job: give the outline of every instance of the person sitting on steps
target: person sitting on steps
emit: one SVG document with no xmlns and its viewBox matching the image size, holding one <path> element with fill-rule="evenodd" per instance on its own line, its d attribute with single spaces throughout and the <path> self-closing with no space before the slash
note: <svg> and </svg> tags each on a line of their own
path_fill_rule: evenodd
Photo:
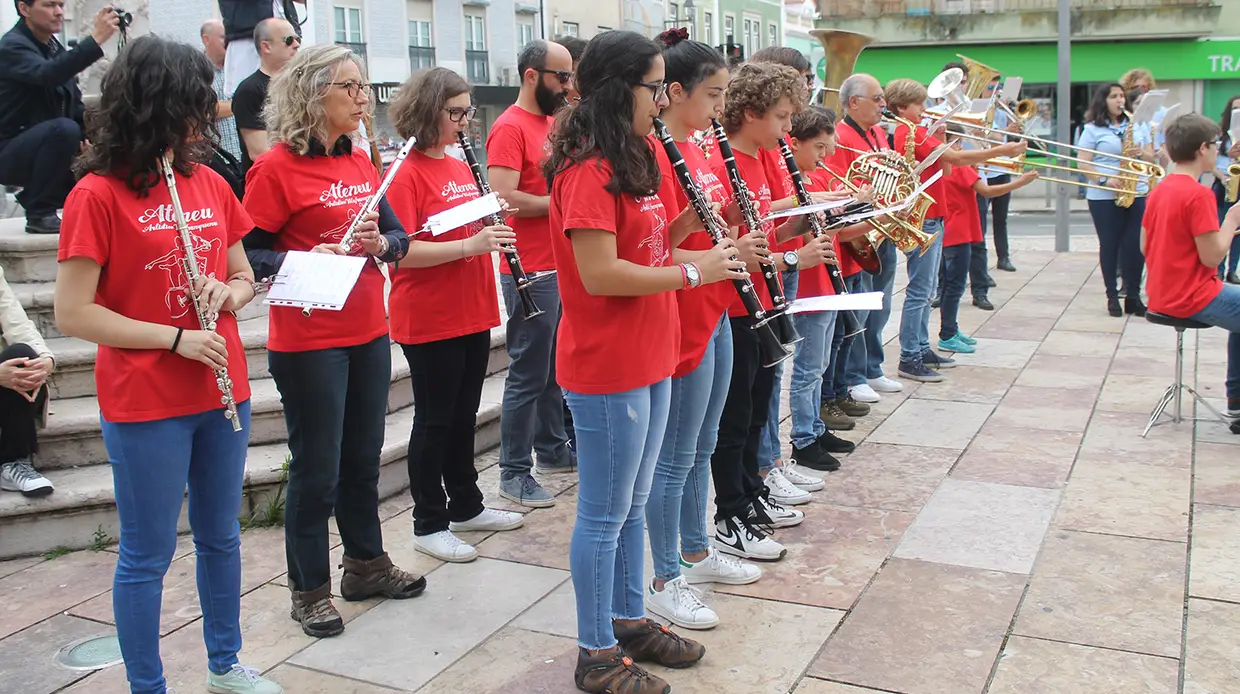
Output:
<svg viewBox="0 0 1240 694">
<path fill-rule="evenodd" d="M 53 493 L 53 484 L 34 469 L 30 458 L 37 450 L 37 429 L 45 425 L 49 395 L 46 382 L 54 367 L 53 356 L 34 324 L 27 316 L 0 269 L 0 387 L 0 490 L 20 492 L 27 497 L 40 497 Z"/>
</svg>

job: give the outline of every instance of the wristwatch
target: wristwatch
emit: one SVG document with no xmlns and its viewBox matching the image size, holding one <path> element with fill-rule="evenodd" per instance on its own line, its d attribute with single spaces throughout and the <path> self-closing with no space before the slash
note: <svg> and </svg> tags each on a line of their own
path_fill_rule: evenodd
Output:
<svg viewBox="0 0 1240 694">
<path fill-rule="evenodd" d="M 784 262 L 787 267 L 787 271 L 795 271 L 798 269 L 799 255 L 796 251 L 791 250 L 784 252 L 783 257 Z"/>
<path fill-rule="evenodd" d="M 688 288 L 695 288 L 701 285 L 701 277 L 699 269 L 696 264 L 691 263 L 687 263 L 683 265 Z"/>
</svg>

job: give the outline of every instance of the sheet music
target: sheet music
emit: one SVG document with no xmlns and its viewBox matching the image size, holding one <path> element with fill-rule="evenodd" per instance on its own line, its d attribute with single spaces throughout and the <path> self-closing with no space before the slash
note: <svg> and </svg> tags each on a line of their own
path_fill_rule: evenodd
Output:
<svg viewBox="0 0 1240 694">
<path fill-rule="evenodd" d="M 788 309 L 788 313 L 859 310 L 881 310 L 883 293 L 879 292 L 854 293 L 798 298 L 792 302 Z"/>
<path fill-rule="evenodd" d="M 487 195 L 483 196 L 441 212 L 428 218 L 424 227 L 436 236 L 466 225 L 493 214 L 498 214 L 501 210 L 497 195 L 493 192 Z"/>
<path fill-rule="evenodd" d="M 824 212 L 847 206 L 856 202 L 855 198 L 849 197 L 849 198 L 802 206 L 798 206 L 777 212 L 768 214 L 764 219 L 766 221 L 795 216 L 805 215 L 817 212 Z"/>
<path fill-rule="evenodd" d="M 1160 108 L 1166 95 L 1166 91 L 1160 90 L 1158 91 L 1152 91 L 1145 94 L 1136 110 L 1133 114 L 1133 122 L 1139 124 L 1149 123 Z"/>
<path fill-rule="evenodd" d="M 1018 102 L 1021 88 L 1023 85 L 1023 77 L 1015 76 L 1005 78 L 1001 93 L 1001 98 L 1006 102 Z"/>
<path fill-rule="evenodd" d="M 1234 143 L 1240 142 L 1240 108 L 1232 109 L 1229 133 L 1231 142 Z"/>
<path fill-rule="evenodd" d="M 366 262 L 366 258 L 361 256 L 342 256 L 333 254 L 290 251 L 286 256 L 265 300 L 268 305 L 307 308 L 338 311 L 342 309 L 355 285 Z"/>
</svg>

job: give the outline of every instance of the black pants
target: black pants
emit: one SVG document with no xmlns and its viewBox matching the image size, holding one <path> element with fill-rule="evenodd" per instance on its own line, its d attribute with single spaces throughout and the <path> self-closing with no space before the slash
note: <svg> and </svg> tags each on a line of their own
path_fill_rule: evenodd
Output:
<svg viewBox="0 0 1240 694">
<path fill-rule="evenodd" d="M 62 205 L 76 181 L 71 169 L 74 158 L 78 154 L 83 137 L 81 129 L 76 122 L 68 118 L 58 118 L 35 125 L 0 145 L 0 185 L 22 186 L 23 190 L 17 194 L 17 201 L 25 208 L 28 219 L 53 215 Z"/>
<path fill-rule="evenodd" d="M 33 404 L 15 390 L 0 387 L 0 464 L 21 460 L 29 460 L 32 454 L 37 452 L 37 417 L 47 396 L 47 389 L 44 385 L 39 392 Z M 38 356 L 33 348 L 23 343 L 16 343 L 0 351 L 0 363 L 13 359 L 34 359 Z"/>
<path fill-rule="evenodd" d="M 483 511 L 483 495 L 477 484 L 478 477 L 474 463 L 476 417 L 480 402 L 490 352 L 490 332 L 482 331 L 473 334 L 416 345 L 401 345 L 410 367 L 415 410 L 407 457 L 410 491 L 415 504 L 413 511 L 415 535 L 424 536 L 447 530 L 451 521 L 466 521 Z"/>
<path fill-rule="evenodd" d="M 758 471 L 758 454 L 762 431 L 768 418 L 772 390 L 775 386 L 774 369 L 762 367 L 758 337 L 750 317 L 730 318 L 734 351 L 732 377 L 720 422 L 718 440 L 711 458 L 711 470 L 716 492 L 717 520 L 733 516 L 747 517 L 750 508 L 764 485 Z"/>
<path fill-rule="evenodd" d="M 387 335 L 354 347 L 295 352 L 269 351 L 269 368 L 281 395 L 292 454 L 287 490 L 285 520 L 286 553 L 291 587 L 299 592 L 317 589 L 330 582 L 328 519 L 334 511 L 346 556 L 364 562 L 384 555 L 378 510 L 378 482 L 391 371 L 391 354 Z"/>
<path fill-rule="evenodd" d="M 1089 200 L 1088 204 L 1100 245 L 1100 264 L 1108 299 L 1118 297 L 1117 276 L 1121 277 L 1129 297 L 1140 297 L 1144 259 L 1140 249 L 1141 224 L 1145 208 L 1145 197 L 1136 197 L 1134 203 L 1128 208 L 1119 207 L 1113 200 Z"/>
<path fill-rule="evenodd" d="M 1010 258 L 1009 251 L 1007 220 L 1011 199 L 1011 192 L 1000 196 L 989 199 L 979 195 L 977 197 L 979 212 L 984 237 L 988 230 L 987 209 L 993 210 L 993 236 L 997 259 Z M 1001 185 L 1009 183 L 1011 179 L 1010 174 L 1001 174 L 986 180 L 987 185 Z"/>
</svg>

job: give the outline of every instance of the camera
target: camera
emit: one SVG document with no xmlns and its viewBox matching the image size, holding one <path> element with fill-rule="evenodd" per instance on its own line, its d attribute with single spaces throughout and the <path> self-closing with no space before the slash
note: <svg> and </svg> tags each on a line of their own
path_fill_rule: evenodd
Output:
<svg viewBox="0 0 1240 694">
<path fill-rule="evenodd" d="M 133 15 L 129 12 L 117 7 L 113 7 L 114 11 L 119 19 L 119 29 L 124 30 L 128 29 L 132 25 Z"/>
</svg>

